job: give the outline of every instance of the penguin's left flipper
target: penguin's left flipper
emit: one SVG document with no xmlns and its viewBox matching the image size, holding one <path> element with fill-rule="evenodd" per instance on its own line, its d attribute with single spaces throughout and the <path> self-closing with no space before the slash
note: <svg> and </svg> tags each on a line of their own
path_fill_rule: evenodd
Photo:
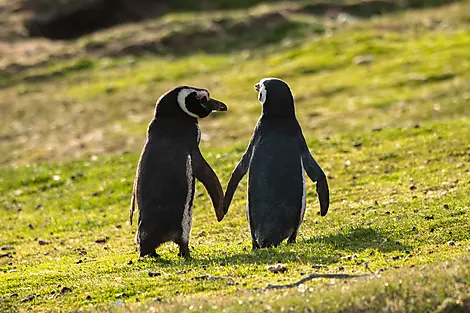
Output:
<svg viewBox="0 0 470 313">
<path fill-rule="evenodd" d="M 321 216 L 325 216 L 327 214 L 329 206 L 329 189 L 326 176 L 321 168 L 311 155 L 305 142 L 302 148 L 302 160 L 304 168 L 308 175 L 311 180 L 316 182 L 316 191 L 318 195 L 320 204 L 320 212 Z"/>
<path fill-rule="evenodd" d="M 235 192 L 240 181 L 248 171 L 250 164 L 254 145 L 256 140 L 255 135 L 256 137 L 256 128 L 255 130 L 255 134 L 251 140 L 247 149 L 236 167 L 232 173 L 231 177 L 229 182 L 225 193 L 223 206 L 224 214 L 227 214 L 230 205 L 233 198 Z"/>
<path fill-rule="evenodd" d="M 204 186 L 208 192 L 215 210 L 216 216 L 219 222 L 224 218 L 223 201 L 224 196 L 222 188 L 219 180 L 217 176 L 210 166 L 206 161 L 197 147 L 192 154 L 192 162 L 193 172 L 195 176 Z"/>
</svg>

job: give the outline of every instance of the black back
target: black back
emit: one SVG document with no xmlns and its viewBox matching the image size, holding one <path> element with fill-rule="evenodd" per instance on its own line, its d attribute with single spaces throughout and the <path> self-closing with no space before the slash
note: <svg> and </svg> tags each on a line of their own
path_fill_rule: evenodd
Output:
<svg viewBox="0 0 470 313">
<path fill-rule="evenodd" d="M 156 116 L 149 126 L 148 131 L 148 137 L 140 159 L 137 177 L 138 181 L 135 192 L 139 209 L 139 232 L 141 245 L 147 246 L 153 249 L 160 243 L 177 239 L 183 234 L 181 225 L 189 190 L 193 189 L 189 199 L 192 204 L 194 189 L 194 178 L 190 182 L 190 188 L 188 188 L 188 159 L 197 147 L 199 131 L 196 118 L 189 117 L 183 112 L 172 112 L 159 104 L 157 107 Z M 144 245 L 145 240 L 151 241 Z M 159 112 L 159 107 L 165 109 Z"/>
<path fill-rule="evenodd" d="M 301 130 L 296 118 L 292 93 L 288 85 L 280 79 L 270 78 L 261 80 L 255 87 L 259 91 L 258 98 L 263 105 L 262 114 L 257 124 L 251 141 L 244 155 L 233 172 L 227 188 L 224 200 L 224 212 L 227 212 L 237 186 L 242 177 L 249 169 L 247 211 L 254 248 L 276 246 L 283 240 L 289 237 L 289 242 L 294 242 L 305 210 L 305 184 L 304 169 L 312 180 L 317 181 L 317 190 L 320 200 L 322 216 L 326 214 L 329 206 L 329 192 L 327 182 L 324 173 L 310 154 Z"/>
<path fill-rule="evenodd" d="M 254 135 L 258 139 L 255 143 L 250 164 L 248 184 L 248 214 L 252 233 L 261 247 L 274 245 L 278 245 L 282 240 L 292 235 L 299 228 L 303 201 L 302 203 L 304 189 L 303 182 L 303 171 L 297 133 L 297 123 L 295 118 L 281 118 L 262 115 Z"/>
<path fill-rule="evenodd" d="M 185 86 L 181 86 L 169 91 L 158 100 L 155 111 L 155 115 L 148 128 L 147 139 L 139 161 L 131 204 L 130 217 L 131 223 L 136 200 L 139 208 L 139 227 L 136 238 L 139 244 L 139 251 L 141 256 L 152 254 L 158 245 L 167 241 L 174 241 L 180 245 L 180 254 L 189 258 L 188 242 L 191 225 L 191 213 L 195 187 L 195 178 L 199 179 L 207 189 L 211 198 L 219 221 L 223 218 L 223 192 L 218 178 L 204 159 L 199 149 L 200 132 L 197 118 L 204 117 L 210 114 L 214 110 L 226 110 L 226 106 L 219 101 L 209 98 L 209 94 L 206 90 Z"/>
</svg>

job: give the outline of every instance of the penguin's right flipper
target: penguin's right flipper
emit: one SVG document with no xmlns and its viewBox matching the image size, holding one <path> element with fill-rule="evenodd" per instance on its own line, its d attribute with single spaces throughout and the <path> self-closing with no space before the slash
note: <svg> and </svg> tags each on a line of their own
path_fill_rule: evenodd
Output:
<svg viewBox="0 0 470 313">
<path fill-rule="evenodd" d="M 240 181 L 244 176 L 248 170 L 250 164 L 255 138 L 254 140 L 254 136 L 251 140 L 249 145 L 242 158 L 232 173 L 231 177 L 226 190 L 224 200 L 223 206 L 224 210 L 224 214 L 226 214 L 233 198 L 235 192 Z"/>
<path fill-rule="evenodd" d="M 217 218 L 219 222 L 223 219 L 224 215 L 223 206 L 223 198 L 224 196 L 222 187 L 218 178 L 213 170 L 203 157 L 198 147 L 192 152 L 192 163 L 193 171 L 195 176 L 204 186 L 209 194 L 213 204 Z"/>
<path fill-rule="evenodd" d="M 318 195 L 320 206 L 320 212 L 321 216 L 325 216 L 327 214 L 329 206 L 329 189 L 326 176 L 321 168 L 311 155 L 307 145 L 302 134 L 301 137 L 303 140 L 301 147 L 302 154 L 301 155 L 303 166 L 308 175 L 311 180 L 316 182 L 316 190 Z"/>
</svg>

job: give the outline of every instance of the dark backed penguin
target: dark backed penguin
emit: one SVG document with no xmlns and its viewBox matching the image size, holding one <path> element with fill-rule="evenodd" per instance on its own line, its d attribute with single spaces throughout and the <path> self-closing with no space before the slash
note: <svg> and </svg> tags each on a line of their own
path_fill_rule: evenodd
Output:
<svg viewBox="0 0 470 313">
<path fill-rule="evenodd" d="M 171 90 L 159 98 L 156 105 L 154 118 L 148 126 L 147 139 L 139 160 L 132 195 L 130 211 L 130 220 L 131 224 L 136 201 L 139 209 L 138 226 L 136 238 L 139 248 L 139 257 L 151 256 L 157 257 L 155 250 L 162 243 L 172 241 L 179 245 L 179 255 L 189 259 L 190 253 L 188 246 L 192 220 L 192 207 L 195 189 L 195 178 L 202 182 L 210 196 L 218 222 L 224 218 L 223 205 L 223 191 L 216 175 L 199 151 L 200 131 L 197 119 L 206 117 L 213 111 L 227 111 L 226 105 L 219 101 L 211 98 L 207 90 L 182 85 Z"/>
<path fill-rule="evenodd" d="M 304 215 L 306 203 L 306 193 L 304 170 L 316 184 L 316 189 L 319 199 L 321 216 L 326 215 L 329 207 L 329 190 L 326 177 L 323 171 L 311 155 L 295 115 L 294 102 L 293 96 L 289 87 L 284 81 L 274 78 L 265 78 L 255 85 L 255 89 L 259 92 L 258 99 L 262 106 L 262 113 L 255 128 L 253 136 L 245 153 L 232 174 L 224 197 L 224 214 L 227 212 L 239 182 L 249 169 L 248 188 L 247 215 L 251 233 L 253 249 L 276 246 L 287 238 L 289 243 L 295 243 L 298 230 Z"/>
</svg>

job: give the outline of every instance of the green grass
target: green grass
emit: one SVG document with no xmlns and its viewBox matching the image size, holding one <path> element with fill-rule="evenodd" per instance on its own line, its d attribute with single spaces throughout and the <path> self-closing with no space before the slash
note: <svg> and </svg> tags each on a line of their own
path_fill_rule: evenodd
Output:
<svg viewBox="0 0 470 313">
<path fill-rule="evenodd" d="M 376 274 L 353 281 L 345 281 L 323 282 L 317 285 L 308 284 L 289 290 L 273 291 L 259 290 L 255 292 L 242 293 L 222 299 L 212 298 L 178 297 L 178 302 L 170 306 L 162 305 L 161 301 L 149 301 L 142 305 L 131 304 L 127 305 L 121 302 L 117 302 L 111 307 L 104 307 L 101 311 L 108 310 L 122 312 L 139 312 L 151 310 L 155 312 L 217 312 L 223 310 L 227 312 L 384 312 L 418 312 L 422 311 L 464 313 L 470 308 L 469 289 L 467 282 L 470 278 L 469 273 L 469 262 L 466 258 L 450 263 L 446 262 L 440 265 L 426 266 L 419 266 L 412 269 L 404 269 L 398 272 Z"/>
<path fill-rule="evenodd" d="M 470 310 L 469 292 L 470 207 L 470 3 L 466 1 L 446 7 L 404 12 L 345 24 L 289 12 L 287 22 L 266 31 L 266 36 L 253 44 L 249 38 L 229 36 L 218 51 L 198 50 L 182 55 L 109 56 L 105 58 L 80 54 L 64 60 L 55 60 L 1 76 L 0 164 L 0 257 L 0 311 L 117 311 L 122 312 L 173 311 L 280 312 L 465 312 Z M 191 242 L 192 261 L 178 259 L 176 245 L 166 244 L 157 250 L 163 259 L 138 262 L 134 234 L 136 227 L 127 223 L 131 187 L 147 124 L 153 113 L 155 99 L 174 85 L 187 84 L 208 88 L 214 97 L 227 103 L 229 110 L 201 121 L 202 135 L 201 149 L 225 188 L 231 172 L 243 153 L 260 112 L 253 86 L 261 77 L 277 76 L 287 80 L 295 93 L 297 114 L 312 152 L 329 177 L 331 205 L 328 215 L 321 219 L 313 183 L 308 181 L 307 212 L 296 244 L 252 252 L 245 213 L 246 197 L 246 178 L 241 182 L 227 217 L 218 224 L 202 185 L 197 186 Z M 266 285 L 293 282 L 312 272 L 325 273 L 371 274 L 367 277 L 344 280 L 316 280 L 290 290 L 265 290 Z M 204 18 L 191 20 L 192 13 L 173 13 L 156 21 L 131 26 L 138 33 L 153 23 L 197 23 Z M 112 38 L 119 44 L 129 38 L 113 38 L 114 29 L 70 43 L 70 49 L 88 42 Z M 237 11 L 203 13 L 210 19 L 229 18 L 229 24 L 247 17 Z M 282 261 L 289 269 L 285 274 L 272 274 L 265 267 Z M 275 4 L 251 9 L 257 13 L 265 9 L 271 12 L 294 4 Z M 358 64 L 363 57 L 373 60 L 370 64 Z M 223 279 L 202 279 L 205 274 Z"/>
<path fill-rule="evenodd" d="M 261 77 L 278 76 L 288 81 L 295 93 L 298 116 L 307 134 L 316 137 L 345 132 L 392 126 L 410 126 L 423 120 L 452 118 L 468 114 L 470 53 L 469 45 L 470 5 L 466 3 L 438 9 L 403 13 L 344 26 L 327 21 L 321 22 L 327 34 L 320 35 L 308 27 L 300 38 L 299 29 L 286 29 L 279 44 L 273 43 L 254 49 L 237 49 L 215 54 L 197 50 L 191 56 L 129 57 L 98 58 L 91 55 L 53 63 L 4 76 L 5 88 L 1 89 L 2 121 L 0 129 L 4 143 L 0 148 L 0 163 L 20 163 L 48 160 L 61 160 L 103 153 L 115 153 L 140 150 L 142 138 L 156 99 L 164 92 L 175 85 L 186 84 L 206 87 L 217 97 L 229 104 L 230 114 L 218 114 L 202 122 L 206 136 L 203 146 L 225 146 L 246 141 L 259 114 L 259 108 L 253 86 Z M 367 65 L 356 64 L 358 58 L 371 55 L 373 62 Z M 242 127 L 234 128 L 230 125 L 233 120 L 242 121 Z M 278 31 L 270 29 L 263 37 L 275 36 Z"/>
<path fill-rule="evenodd" d="M 130 303 L 145 299 L 160 298 L 171 305 L 173 297 L 185 295 L 215 298 L 228 294 L 230 299 L 243 290 L 259 289 L 278 281 L 293 281 L 312 271 L 312 263 L 328 266 L 319 272 L 367 273 L 363 265 L 367 262 L 372 271 L 381 269 L 394 272 L 396 267 L 408 267 L 454 259 L 469 252 L 470 234 L 468 230 L 470 193 L 468 160 L 470 156 L 469 118 L 451 121 L 425 123 L 419 128 L 389 129 L 378 132 L 365 132 L 333 136 L 329 140 L 309 141 L 317 159 L 330 177 L 332 202 L 329 214 L 324 219 L 317 216 L 318 206 L 312 184 L 308 185 L 308 209 L 297 244 L 255 252 L 250 252 L 250 241 L 244 212 L 246 187 L 242 183 L 229 213 L 222 223 L 217 223 L 207 197 L 199 186 L 194 208 L 195 216 L 191 240 L 193 261 L 183 261 L 176 256 L 177 249 L 170 243 L 159 249 L 164 260 L 138 262 L 132 234 L 135 228 L 126 223 L 129 197 L 137 154 L 55 164 L 2 169 L 1 182 L 4 222 L 0 229 L 0 242 L 14 246 L 9 257 L 2 258 L 0 292 L 3 296 L 4 305 L 46 311 L 51 308 L 85 307 L 124 299 Z M 233 149 L 205 150 L 205 154 L 225 185 L 243 147 Z M 288 274 L 271 274 L 264 268 L 279 261 L 289 266 Z M 198 281 L 193 278 L 207 274 L 230 279 L 217 281 Z M 34 301 L 22 303 L 17 300 L 35 294 Z M 72 288 L 72 293 L 56 294 L 64 286 Z M 149 278 L 148 271 L 159 272 L 160 276 Z M 103 245 L 94 241 L 103 238 L 109 238 Z M 361 147 L 353 148 L 353 142 L 362 142 Z M 37 240 L 45 240 L 49 245 L 39 245 Z M 18 293 L 18 298 L 11 299 L 12 293 Z"/>
</svg>

